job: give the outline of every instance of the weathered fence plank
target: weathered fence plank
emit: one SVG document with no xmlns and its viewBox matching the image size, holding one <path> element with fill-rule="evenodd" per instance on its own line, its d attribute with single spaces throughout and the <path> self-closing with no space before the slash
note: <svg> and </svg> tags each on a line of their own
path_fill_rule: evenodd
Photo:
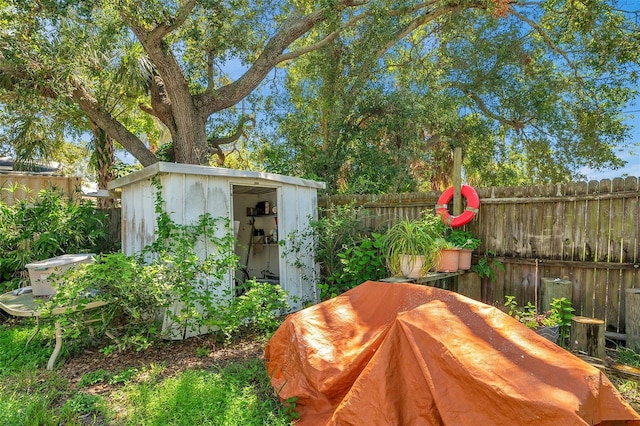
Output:
<svg viewBox="0 0 640 426">
<path fill-rule="evenodd" d="M 573 283 L 573 295 L 572 302 L 576 315 L 590 316 L 587 312 L 586 301 L 589 297 L 585 283 L 587 279 L 587 277 L 591 270 L 586 268 L 576 268 L 570 276 Z"/>
</svg>

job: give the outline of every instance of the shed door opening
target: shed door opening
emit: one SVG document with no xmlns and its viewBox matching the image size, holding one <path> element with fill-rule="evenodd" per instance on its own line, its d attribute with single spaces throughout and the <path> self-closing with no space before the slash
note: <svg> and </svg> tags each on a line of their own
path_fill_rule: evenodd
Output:
<svg viewBox="0 0 640 426">
<path fill-rule="evenodd" d="M 239 258 L 239 267 L 235 275 L 236 294 L 243 294 L 243 285 L 246 280 L 255 278 L 259 281 L 269 282 L 278 285 L 280 281 L 280 257 L 278 241 L 278 189 L 272 187 L 232 185 L 232 201 L 234 228 L 237 229 L 235 251 Z"/>
</svg>

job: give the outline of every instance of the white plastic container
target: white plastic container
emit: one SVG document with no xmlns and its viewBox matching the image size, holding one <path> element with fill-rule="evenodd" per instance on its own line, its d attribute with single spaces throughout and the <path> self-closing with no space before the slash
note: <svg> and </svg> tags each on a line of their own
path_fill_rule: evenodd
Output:
<svg viewBox="0 0 640 426">
<path fill-rule="evenodd" d="M 56 288 L 57 283 L 51 281 L 48 277 L 52 274 L 59 274 L 79 264 L 85 263 L 89 263 L 93 261 L 94 254 L 67 254 L 56 257 L 24 265 L 28 270 L 34 298 L 35 297 L 46 297 L 51 296 L 56 293 Z"/>
</svg>

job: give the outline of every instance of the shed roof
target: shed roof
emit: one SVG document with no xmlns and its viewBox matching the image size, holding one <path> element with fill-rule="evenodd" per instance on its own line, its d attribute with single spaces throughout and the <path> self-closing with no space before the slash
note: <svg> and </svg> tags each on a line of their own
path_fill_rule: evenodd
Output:
<svg viewBox="0 0 640 426">
<path fill-rule="evenodd" d="M 143 169 L 120 178 L 114 180 L 108 184 L 108 189 L 114 189 L 121 188 L 141 180 L 147 179 L 157 174 L 166 172 L 208 176 L 216 176 L 229 178 L 252 179 L 257 181 L 251 183 L 258 184 L 262 181 L 268 181 L 298 186 L 320 189 L 325 189 L 325 183 L 296 177 L 288 176 L 272 173 L 240 170 L 224 168 L 176 163 L 158 162 Z"/>
</svg>

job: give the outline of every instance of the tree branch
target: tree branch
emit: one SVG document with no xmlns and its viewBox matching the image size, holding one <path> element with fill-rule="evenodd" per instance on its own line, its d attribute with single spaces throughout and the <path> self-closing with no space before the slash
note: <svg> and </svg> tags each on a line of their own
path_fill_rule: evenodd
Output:
<svg viewBox="0 0 640 426">
<path fill-rule="evenodd" d="M 155 41 L 162 40 L 165 36 L 181 26 L 186 20 L 195 7 L 197 0 L 188 0 L 178 11 L 178 12 L 174 18 L 170 20 L 166 20 L 150 28 L 145 28 L 135 23 L 133 19 L 125 14 L 121 15 L 122 19 L 130 26 L 136 35 L 140 34 L 144 34 L 147 38 L 157 40 Z"/>
<path fill-rule="evenodd" d="M 148 166 L 158 161 L 154 154 L 132 133 L 117 120 L 87 91 L 80 80 L 75 77 L 70 77 L 69 82 L 71 86 L 71 94 L 61 94 L 51 87 L 39 85 L 28 75 L 18 69 L 2 66 L 0 70 L 0 76 L 7 76 L 11 81 L 4 81 L 5 84 L 23 84 L 38 92 L 42 96 L 46 98 L 57 99 L 61 98 L 70 100 L 78 105 L 91 121 L 104 130 L 108 136 L 117 141 L 143 165 Z M 46 77 L 43 81 L 47 81 Z"/>
<path fill-rule="evenodd" d="M 180 9 L 175 17 L 170 24 L 167 24 L 166 21 L 161 24 L 155 29 L 151 32 L 159 34 L 151 34 L 155 37 L 162 38 L 168 34 L 181 26 L 186 20 L 195 7 L 197 0 L 188 0 Z"/>
<path fill-rule="evenodd" d="M 319 49 L 330 43 L 332 41 L 343 31 L 348 28 L 354 26 L 358 22 L 365 18 L 369 14 L 362 14 L 362 15 L 355 17 L 350 20 L 343 26 L 337 30 L 331 33 L 322 39 L 317 42 L 304 47 L 297 50 L 280 55 L 278 59 L 278 63 L 284 62 L 290 60 L 297 58 L 305 54 Z"/>
<path fill-rule="evenodd" d="M 122 16 L 138 39 L 154 65 L 157 73 L 150 85 L 153 115 L 161 120 L 172 133 L 174 139 L 177 123 L 184 128 L 195 128 L 199 126 L 201 121 L 205 120 L 195 107 L 187 79 L 181 66 L 171 49 L 167 47 L 163 37 L 184 22 L 195 6 L 197 0 L 189 0 L 181 9 L 171 24 L 162 24 L 150 30 L 145 29 L 126 16 Z M 174 108 L 178 104 L 181 108 Z M 193 147 L 186 150 L 196 149 Z"/>
<path fill-rule="evenodd" d="M 332 14 L 338 13 L 347 8 L 359 6 L 368 3 L 368 0 L 356 1 L 348 0 L 336 3 L 332 8 L 320 9 L 305 15 L 301 15 L 295 12 L 289 15 L 275 35 L 268 40 L 263 50 L 254 63 L 240 78 L 229 84 L 212 91 L 206 91 L 199 95 L 194 96 L 195 102 L 203 117 L 207 117 L 212 113 L 232 106 L 248 95 L 252 90 L 256 88 L 265 77 L 276 65 L 284 60 L 282 52 L 293 43 L 314 27 L 317 23 L 325 20 Z"/>
<path fill-rule="evenodd" d="M 512 127 L 514 130 L 519 131 L 523 129 L 531 120 L 521 120 L 509 119 L 499 114 L 493 112 L 481 98 L 478 94 L 470 90 L 466 87 L 457 83 L 451 83 L 452 87 L 455 87 L 462 91 L 465 95 L 469 96 L 475 103 L 480 111 L 486 116 L 508 126 Z"/>
<path fill-rule="evenodd" d="M 252 116 L 242 116 L 240 119 L 237 127 L 233 134 L 225 137 L 216 138 L 212 137 L 208 139 L 209 148 L 219 157 L 217 162 L 220 166 L 224 165 L 225 155 L 221 148 L 222 145 L 225 145 L 236 142 L 244 133 L 246 126 L 245 126 L 247 122 L 251 122 L 255 127 L 255 118 Z"/>
<path fill-rule="evenodd" d="M 567 64 L 573 71 L 576 78 L 581 81 L 578 71 L 568 56 L 568 54 L 557 46 L 555 44 L 551 39 L 544 29 L 534 22 L 525 16 L 511 9 L 509 13 L 513 15 L 533 28 L 542 38 L 547 46 L 553 51 L 557 53 L 564 59 Z"/>
<path fill-rule="evenodd" d="M 87 116 L 102 129 L 103 129 L 108 136 L 117 141 L 129 152 L 144 166 L 148 166 L 157 162 L 157 157 L 133 134 L 122 125 L 119 121 L 115 120 L 83 86 L 75 77 L 71 77 L 72 91 L 72 98 L 80 107 Z"/>
<path fill-rule="evenodd" d="M 245 128 L 245 124 L 250 121 L 255 126 L 255 121 L 254 117 L 250 116 L 242 116 L 240 119 L 237 127 L 233 134 L 229 136 L 218 138 L 210 138 L 208 141 L 210 145 L 218 146 L 228 144 L 234 142 L 240 138 L 244 133 Z"/>
<path fill-rule="evenodd" d="M 373 65 L 376 62 L 394 46 L 397 42 L 413 32 L 418 28 L 446 14 L 454 12 L 469 7 L 458 5 L 456 6 L 446 5 L 441 7 L 427 11 L 409 22 L 405 27 L 400 29 L 372 56 L 360 66 L 360 70 L 357 74 L 356 81 L 349 91 L 349 93 L 353 93 L 359 89 L 364 83 L 374 68 Z M 431 6 L 434 2 L 422 3 L 423 7 Z M 474 7 L 479 7 L 481 6 L 478 2 Z"/>
</svg>

